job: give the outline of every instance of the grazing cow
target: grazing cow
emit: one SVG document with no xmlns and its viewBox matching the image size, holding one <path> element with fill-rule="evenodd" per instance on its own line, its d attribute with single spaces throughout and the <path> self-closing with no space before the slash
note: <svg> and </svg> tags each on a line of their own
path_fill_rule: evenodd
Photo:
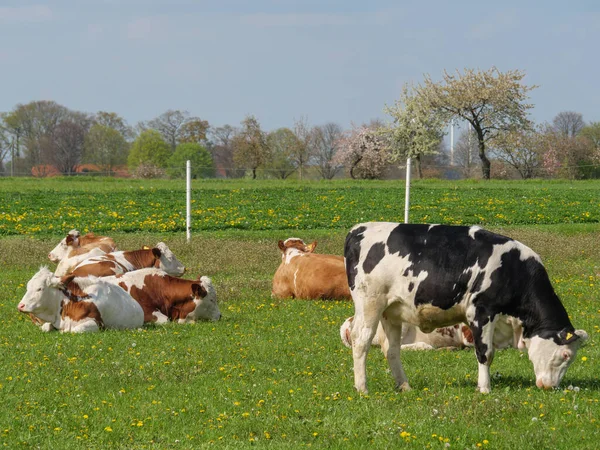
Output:
<svg viewBox="0 0 600 450">
<path fill-rule="evenodd" d="M 165 272 L 159 269 L 149 268 L 103 278 L 103 280 L 118 285 L 130 294 L 141 306 L 144 311 L 144 321 L 163 323 L 171 320 L 180 323 L 192 323 L 198 320 L 219 320 L 221 316 L 217 302 L 216 292 L 210 279 L 206 276 L 200 277 L 196 280 L 187 280 L 170 276 Z"/>
<path fill-rule="evenodd" d="M 92 233 L 81 236 L 79 231 L 75 229 L 70 231 L 48 255 L 48 257 L 52 262 L 57 263 L 66 258 L 85 254 L 94 248 L 100 248 L 105 254 L 116 250 L 115 242 L 112 238 L 105 236 L 97 236 Z"/>
<path fill-rule="evenodd" d="M 552 388 L 558 386 L 579 348 L 587 338 L 586 331 L 574 329 L 564 307 L 555 293 L 539 256 L 520 242 L 484 230 L 479 227 L 382 223 L 366 223 L 355 226 L 348 234 L 345 244 L 346 272 L 355 307 L 354 322 L 351 333 L 353 349 L 355 388 L 366 393 L 366 357 L 380 320 L 386 337 L 382 346 L 397 386 L 404 390 L 410 389 L 400 358 L 403 321 L 418 326 L 425 332 L 462 322 L 468 323 L 473 334 L 475 352 L 479 363 L 478 388 L 483 394 L 490 391 L 489 367 L 494 355 L 494 328 L 501 315 L 513 317 L 522 326 L 523 340 L 533 365 L 538 388 Z"/>
<path fill-rule="evenodd" d="M 70 273 L 76 276 L 84 276 L 91 275 L 100 277 L 105 276 L 110 276 L 145 268 L 155 267 L 165 271 L 170 275 L 177 276 L 183 275 L 185 271 L 185 267 L 175 256 L 165 243 L 161 242 L 151 249 L 147 248 L 133 251 L 122 251 L 110 253 L 100 256 L 89 258 L 78 264 Z"/>
<path fill-rule="evenodd" d="M 307 245 L 299 238 L 290 238 L 284 241 L 279 240 L 278 245 L 282 253 L 282 261 L 273 278 L 272 291 L 272 296 L 279 298 L 336 299 L 351 299 L 344 267 L 344 258 L 340 256 L 317 254 L 313 253 L 316 246 L 316 241 Z"/>
<path fill-rule="evenodd" d="M 17 307 L 18 311 L 34 316 L 43 323 L 41 327 L 43 331 L 59 330 L 63 332 L 90 332 L 108 328 L 125 329 L 138 328 L 143 325 L 144 312 L 138 302 L 122 289 L 97 277 L 77 278 L 70 276 L 62 280 L 54 275 L 48 268 L 42 267 L 27 284 L 27 290 Z"/>
<path fill-rule="evenodd" d="M 456 324 L 452 326 L 437 328 L 430 333 L 423 333 L 417 326 L 407 323 L 402 323 L 402 331 L 401 350 L 410 350 L 451 349 L 457 348 L 462 349 L 468 347 L 473 347 L 473 336 L 470 328 L 464 324 Z M 512 347 L 519 348 L 521 330 L 519 325 L 514 324 L 511 317 L 504 316 L 500 318 L 496 324 L 494 332 L 493 345 L 495 349 L 502 349 Z M 340 336 L 343 343 L 346 347 L 352 348 L 351 332 L 354 317 L 347 318 L 340 328 Z M 380 322 L 371 344 L 379 347 L 385 339 L 385 334 Z"/>
</svg>

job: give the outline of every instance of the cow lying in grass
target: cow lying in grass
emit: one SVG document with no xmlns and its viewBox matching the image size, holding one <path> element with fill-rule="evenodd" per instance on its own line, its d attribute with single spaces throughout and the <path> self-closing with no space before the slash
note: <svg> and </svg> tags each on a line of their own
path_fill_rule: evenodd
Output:
<svg viewBox="0 0 600 450">
<path fill-rule="evenodd" d="M 165 243 L 161 242 L 151 249 L 143 249 L 132 251 L 122 251 L 110 253 L 103 255 L 89 258 L 79 263 L 70 273 L 80 277 L 91 275 L 100 277 L 105 276 L 111 276 L 128 272 L 144 268 L 158 268 L 173 276 L 180 276 L 184 274 L 185 270 L 185 266 L 177 259 L 173 253 Z"/>
<path fill-rule="evenodd" d="M 92 233 L 81 236 L 80 232 L 74 229 L 69 232 L 66 237 L 61 240 L 54 249 L 49 252 L 48 257 L 53 263 L 59 263 L 64 259 L 80 255 L 84 255 L 94 249 L 99 249 L 104 253 L 108 253 L 116 251 L 116 245 L 112 238 L 105 236 L 97 236 Z"/>
<path fill-rule="evenodd" d="M 274 276 L 272 286 L 272 296 L 278 298 L 331 299 L 351 299 L 344 267 L 344 258 L 340 256 L 313 253 L 317 243 L 306 244 L 299 238 L 290 238 L 284 241 L 279 240 L 278 245 L 282 253 L 282 261 Z"/>
<path fill-rule="evenodd" d="M 196 280 L 187 280 L 170 276 L 162 270 L 150 268 L 151 269 L 142 269 L 115 276 L 101 278 L 110 283 L 118 285 L 131 295 L 141 306 L 144 312 L 144 322 L 152 322 L 163 323 L 169 320 L 181 323 L 192 323 L 198 320 L 219 320 L 221 316 L 217 302 L 216 292 L 210 279 L 206 276 L 200 277 Z"/>
<path fill-rule="evenodd" d="M 483 394 L 490 391 L 489 368 L 494 356 L 494 329 L 501 316 L 513 317 L 522 327 L 524 342 L 536 376 L 536 385 L 541 388 L 557 387 L 587 336 L 585 330 L 575 330 L 564 307 L 555 292 L 539 256 L 520 242 L 483 230 L 479 227 L 383 223 L 372 222 L 357 225 L 348 233 L 345 244 L 346 271 L 355 309 L 354 322 L 351 333 L 353 353 L 355 387 L 360 392 L 366 392 L 366 358 L 380 321 L 385 335 L 382 347 L 398 389 L 410 389 L 400 358 L 403 322 L 409 322 L 426 332 L 463 322 L 468 323 L 473 335 L 475 351 L 479 365 L 478 388 Z"/>
<path fill-rule="evenodd" d="M 417 327 L 408 323 L 402 323 L 402 339 L 401 350 L 461 349 L 468 347 L 473 347 L 473 335 L 469 327 L 464 324 L 456 324 L 452 326 L 437 328 L 430 333 L 424 333 Z M 495 349 L 502 349 L 511 347 L 523 349 L 525 345 L 521 339 L 521 328 L 518 324 L 514 324 L 512 318 L 504 317 L 499 319 L 495 327 L 493 344 Z M 352 331 L 353 317 L 346 319 L 340 328 L 340 336 L 343 343 L 348 348 L 352 348 L 352 340 L 351 335 Z M 385 333 L 380 322 L 370 345 L 381 346 L 385 339 Z"/>
<path fill-rule="evenodd" d="M 143 324 L 144 312 L 138 302 L 129 295 L 126 291 L 119 287 L 95 277 L 76 278 L 72 277 L 64 281 L 57 277 L 46 267 L 42 267 L 31 279 L 28 283 L 26 292 L 17 307 L 18 311 L 35 317 L 40 323 L 43 331 L 59 330 L 63 332 L 71 332 L 75 333 L 96 331 L 109 328 L 122 329 L 140 328 Z"/>
</svg>

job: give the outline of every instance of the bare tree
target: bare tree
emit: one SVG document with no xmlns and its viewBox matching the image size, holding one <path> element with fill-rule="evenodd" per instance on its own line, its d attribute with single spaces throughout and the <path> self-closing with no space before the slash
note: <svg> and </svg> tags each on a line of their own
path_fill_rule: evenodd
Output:
<svg viewBox="0 0 600 450">
<path fill-rule="evenodd" d="M 579 133 L 586 125 L 584 120 L 582 114 L 572 111 L 563 111 L 556 115 L 553 120 L 552 124 L 555 131 L 567 137 L 576 137 Z"/>
<path fill-rule="evenodd" d="M 76 170 L 76 166 L 80 164 L 83 152 L 86 133 L 85 127 L 71 120 L 65 120 L 58 125 L 49 144 L 52 150 L 48 157 L 49 162 L 53 164 L 61 173 L 69 175 L 73 174 Z"/>
<path fill-rule="evenodd" d="M 314 149 L 314 159 L 317 165 L 317 170 L 324 179 L 332 179 L 338 173 L 341 168 L 338 164 L 335 164 L 334 159 L 338 150 L 338 144 L 344 135 L 342 127 L 335 123 L 330 122 L 323 125 L 314 127 L 312 133 L 312 137 Z"/>
<path fill-rule="evenodd" d="M 238 172 L 234 166 L 234 153 L 233 140 L 235 136 L 239 131 L 238 129 L 230 125 L 225 125 L 221 127 L 211 128 L 209 134 L 209 138 L 207 148 L 211 153 L 213 160 L 218 171 L 223 171 L 227 177 L 235 177 L 243 175 L 243 172 Z"/>
<path fill-rule="evenodd" d="M 172 110 L 168 110 L 156 118 L 144 123 L 138 124 L 138 129 L 143 130 L 149 128 L 157 130 L 169 145 L 173 153 L 179 143 L 190 142 L 201 143 L 206 137 L 206 133 L 209 127 L 208 122 L 202 120 L 197 117 L 190 116 L 189 111 Z"/>
<path fill-rule="evenodd" d="M 237 167 L 243 168 L 251 170 L 253 179 L 257 178 L 257 169 L 265 165 L 269 158 L 269 148 L 266 141 L 266 135 L 262 130 L 258 121 L 253 115 L 248 115 L 242 122 L 242 130 L 233 138 L 234 156 L 234 161 Z"/>
<path fill-rule="evenodd" d="M 116 113 L 112 112 L 99 111 L 93 118 L 93 123 L 111 128 L 117 131 L 122 135 L 124 139 L 128 141 L 134 138 L 134 132 L 131 126 L 129 126 L 125 120 Z"/>
<path fill-rule="evenodd" d="M 305 166 L 307 165 L 313 153 L 312 139 L 311 130 L 307 120 L 304 116 L 295 121 L 293 131 L 297 139 L 297 145 L 290 149 L 290 157 L 298 169 L 299 171 L 299 177 L 302 181 Z"/>
<path fill-rule="evenodd" d="M 470 127 L 469 128 L 461 132 L 454 147 L 454 159 L 455 165 L 459 167 L 463 177 L 468 178 L 472 177 L 476 169 L 480 167 L 480 161 L 478 157 L 478 144 L 477 137 Z"/>
</svg>

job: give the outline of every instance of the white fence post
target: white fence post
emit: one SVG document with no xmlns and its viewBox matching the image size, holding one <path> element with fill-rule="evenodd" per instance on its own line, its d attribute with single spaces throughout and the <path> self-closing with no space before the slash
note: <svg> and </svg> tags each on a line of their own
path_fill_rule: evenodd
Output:
<svg viewBox="0 0 600 450">
<path fill-rule="evenodd" d="M 186 164 L 186 239 L 189 244 L 191 237 L 191 161 L 187 159 Z"/>
<path fill-rule="evenodd" d="M 406 167 L 406 177 L 405 200 L 405 207 L 404 222 L 407 223 L 409 222 L 410 195 L 411 172 L 411 158 L 407 158 Z"/>
</svg>

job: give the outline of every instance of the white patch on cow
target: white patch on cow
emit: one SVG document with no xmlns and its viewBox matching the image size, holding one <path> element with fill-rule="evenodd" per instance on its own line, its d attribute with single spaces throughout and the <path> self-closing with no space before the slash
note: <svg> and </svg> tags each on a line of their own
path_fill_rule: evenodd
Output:
<svg viewBox="0 0 600 450">
<path fill-rule="evenodd" d="M 306 255 L 306 252 L 304 252 L 296 248 L 291 247 L 291 248 L 286 249 L 285 256 L 285 264 L 290 264 L 293 258 L 297 257 L 301 257 Z"/>
<path fill-rule="evenodd" d="M 79 333 L 88 332 L 94 332 L 99 331 L 99 327 L 97 322 L 91 318 L 85 318 L 78 321 L 72 320 L 67 316 L 64 320 L 62 320 L 60 331 L 63 332 Z"/>
<path fill-rule="evenodd" d="M 159 311 L 154 311 L 152 314 L 152 316 L 156 319 L 155 322 L 155 323 L 160 324 L 164 324 L 168 322 L 170 320 L 169 319 L 166 315 Z"/>
<path fill-rule="evenodd" d="M 427 232 L 428 230 L 428 232 L 432 230 L 435 227 L 439 226 L 439 224 L 431 224 L 428 228 Z"/>
<path fill-rule="evenodd" d="M 59 262 L 57 267 L 54 273 L 55 276 L 61 276 L 65 275 L 70 272 L 76 267 L 84 261 L 88 259 L 93 257 L 102 256 L 106 254 L 102 249 L 97 247 L 92 249 L 88 253 L 72 257 L 68 257 L 64 258 Z"/>
<path fill-rule="evenodd" d="M 469 236 L 473 239 L 475 239 L 475 234 L 482 229 L 478 226 L 471 226 L 469 229 Z"/>
<path fill-rule="evenodd" d="M 296 269 L 294 273 L 293 279 L 294 291 L 295 292 L 297 292 L 297 275 L 299 271 L 299 269 Z"/>
</svg>

